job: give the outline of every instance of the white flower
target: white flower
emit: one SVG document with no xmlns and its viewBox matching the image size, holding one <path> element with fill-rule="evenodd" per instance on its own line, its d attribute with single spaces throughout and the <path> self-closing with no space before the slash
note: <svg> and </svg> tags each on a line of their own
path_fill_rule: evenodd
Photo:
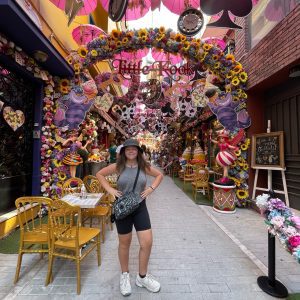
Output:
<svg viewBox="0 0 300 300">
<path fill-rule="evenodd" d="M 262 210 L 266 209 L 267 208 L 267 204 L 269 197 L 269 195 L 267 194 L 263 194 L 261 195 L 256 197 L 256 205 Z"/>
<path fill-rule="evenodd" d="M 277 216 L 273 218 L 272 218 L 270 222 L 270 223 L 274 225 L 275 228 L 281 228 L 283 226 L 285 219 L 285 218 L 281 216 Z"/>
</svg>

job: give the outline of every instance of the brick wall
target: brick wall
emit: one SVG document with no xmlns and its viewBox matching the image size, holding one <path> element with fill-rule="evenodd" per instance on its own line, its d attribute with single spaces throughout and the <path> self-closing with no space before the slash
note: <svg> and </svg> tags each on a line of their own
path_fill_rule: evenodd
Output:
<svg viewBox="0 0 300 300">
<path fill-rule="evenodd" d="M 285 67 L 300 59 L 300 4 L 299 4 L 278 24 L 252 49 L 247 53 L 248 48 L 250 48 L 249 39 L 247 39 L 247 34 L 250 30 L 247 30 L 247 18 L 238 21 L 244 26 L 245 30 L 236 31 L 236 54 L 237 58 L 243 65 L 249 76 L 248 85 L 249 89 L 264 81 L 266 79 L 277 73 Z"/>
</svg>

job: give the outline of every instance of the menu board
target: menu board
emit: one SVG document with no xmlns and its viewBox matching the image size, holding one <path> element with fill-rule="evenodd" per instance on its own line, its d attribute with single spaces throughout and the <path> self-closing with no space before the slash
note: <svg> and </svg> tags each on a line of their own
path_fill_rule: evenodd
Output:
<svg viewBox="0 0 300 300">
<path fill-rule="evenodd" d="M 257 169 L 284 169 L 285 165 L 284 164 L 284 146 L 283 142 L 284 136 L 282 131 L 278 132 L 275 132 L 259 134 L 252 135 L 252 150 L 251 163 L 251 167 Z"/>
</svg>

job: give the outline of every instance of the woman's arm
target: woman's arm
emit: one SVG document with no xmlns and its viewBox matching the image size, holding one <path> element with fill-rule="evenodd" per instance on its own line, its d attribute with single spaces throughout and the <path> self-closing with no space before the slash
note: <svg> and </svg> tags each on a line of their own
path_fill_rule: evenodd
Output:
<svg viewBox="0 0 300 300">
<path fill-rule="evenodd" d="M 163 174 L 157 169 L 151 166 L 149 167 L 151 168 L 146 168 L 146 174 L 151 176 L 155 178 L 151 185 L 147 187 L 146 188 L 141 194 L 142 199 L 144 199 L 152 193 L 159 185 L 163 179 Z"/>
<path fill-rule="evenodd" d="M 97 172 L 96 176 L 98 179 L 103 188 L 110 194 L 116 197 L 120 197 L 122 194 L 121 192 L 114 188 L 110 186 L 109 182 L 105 179 L 105 175 L 106 176 L 113 174 L 117 172 L 116 168 L 116 164 L 112 164 L 102 169 L 98 172 Z"/>
</svg>

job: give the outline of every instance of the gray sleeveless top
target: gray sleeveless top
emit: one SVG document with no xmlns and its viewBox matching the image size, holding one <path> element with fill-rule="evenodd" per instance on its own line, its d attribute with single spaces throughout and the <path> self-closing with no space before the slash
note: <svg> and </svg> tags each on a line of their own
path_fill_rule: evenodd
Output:
<svg viewBox="0 0 300 300">
<path fill-rule="evenodd" d="M 117 181 L 117 189 L 120 191 L 124 194 L 124 193 L 132 191 L 138 168 L 137 167 L 133 168 L 132 168 L 126 166 L 122 173 L 120 175 Z M 147 179 L 146 178 L 146 174 L 141 169 L 137 181 L 135 191 L 139 196 L 144 190 L 146 186 Z M 141 196 L 139 202 L 143 202 L 143 198 L 142 200 Z"/>
</svg>

